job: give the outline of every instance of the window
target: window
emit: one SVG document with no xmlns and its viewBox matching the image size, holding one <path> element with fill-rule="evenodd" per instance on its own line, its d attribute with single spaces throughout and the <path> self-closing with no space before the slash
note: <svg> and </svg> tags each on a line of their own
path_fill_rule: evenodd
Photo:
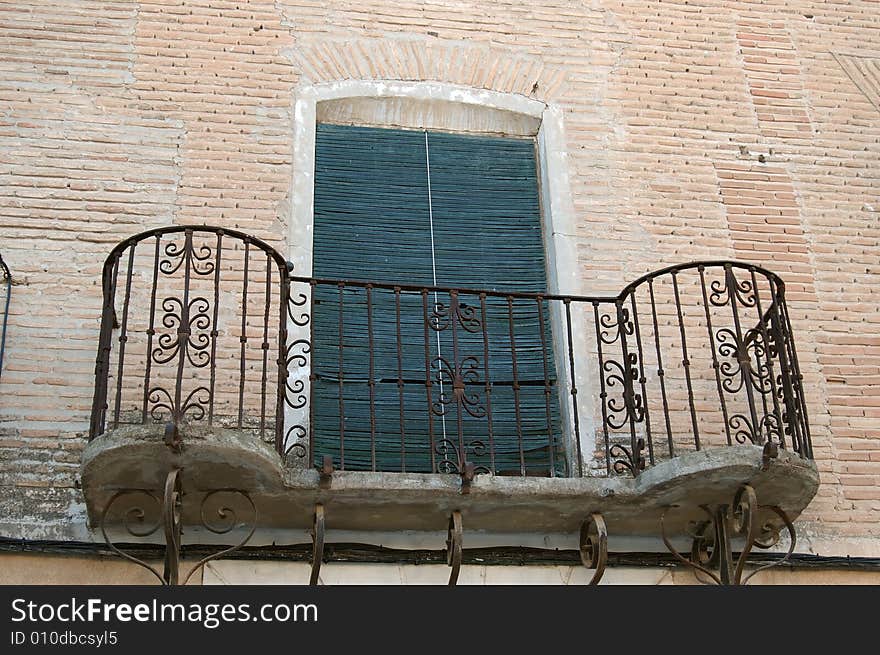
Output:
<svg viewBox="0 0 880 655">
<path fill-rule="evenodd" d="M 319 124 L 316 131 L 312 276 L 318 279 L 350 281 L 344 285 L 319 283 L 313 288 L 312 399 L 312 446 L 317 462 L 329 454 L 344 469 L 421 472 L 453 472 L 464 459 L 481 470 L 504 474 L 546 475 L 561 472 L 565 464 L 549 309 L 545 300 L 521 294 L 548 292 L 534 138 L 487 137 L 443 132 Z M 486 295 L 463 291 L 452 298 L 446 288 L 488 290 Z M 456 378 L 464 385 L 454 390 Z"/>
</svg>

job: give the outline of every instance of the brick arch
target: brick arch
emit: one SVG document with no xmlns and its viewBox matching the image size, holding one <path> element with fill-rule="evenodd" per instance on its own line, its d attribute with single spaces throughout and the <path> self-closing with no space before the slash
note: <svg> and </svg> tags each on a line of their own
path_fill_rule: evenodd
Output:
<svg viewBox="0 0 880 655">
<path fill-rule="evenodd" d="M 549 101 L 561 95 L 565 82 L 565 71 L 545 64 L 541 58 L 511 49 L 464 42 L 423 38 L 362 38 L 356 39 L 317 40 L 301 43 L 291 51 L 291 58 L 306 80 L 314 84 L 352 79 L 367 80 L 434 81 L 519 95 Z"/>
</svg>

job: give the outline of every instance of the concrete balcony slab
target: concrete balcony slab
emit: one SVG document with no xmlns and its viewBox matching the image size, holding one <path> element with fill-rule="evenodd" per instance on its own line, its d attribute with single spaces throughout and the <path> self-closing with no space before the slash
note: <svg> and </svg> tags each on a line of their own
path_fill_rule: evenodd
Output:
<svg viewBox="0 0 880 655">
<path fill-rule="evenodd" d="M 780 450 L 778 456 L 765 462 L 761 446 L 741 445 L 687 453 L 655 464 L 635 478 L 628 476 L 568 478 L 509 477 L 478 475 L 467 489 L 458 475 L 339 471 L 322 481 L 318 471 L 287 467 L 273 448 L 245 431 L 211 428 L 185 428 L 178 453 L 163 443 L 162 426 L 131 426 L 111 431 L 93 440 L 85 451 L 82 467 L 82 483 L 91 525 L 98 526 L 108 502 L 120 491 L 139 490 L 160 498 L 168 471 L 180 468 L 183 494 L 197 501 L 184 503 L 183 525 L 199 523 L 199 498 L 219 490 L 245 492 L 257 508 L 256 528 L 277 530 L 310 528 L 316 503 L 324 506 L 328 528 L 359 531 L 444 531 L 451 511 L 460 510 L 467 530 L 504 533 L 576 533 L 584 519 L 594 512 L 602 513 L 612 535 L 658 536 L 663 514 L 669 534 L 684 533 L 692 523 L 709 518 L 701 507 L 732 503 L 738 489 L 747 482 L 754 488 L 760 505 L 780 507 L 792 520 L 802 512 L 818 490 L 819 478 L 816 464 L 789 451 Z M 767 519 L 776 516 L 767 509 Z M 108 524 L 116 520 L 108 513 Z"/>
</svg>

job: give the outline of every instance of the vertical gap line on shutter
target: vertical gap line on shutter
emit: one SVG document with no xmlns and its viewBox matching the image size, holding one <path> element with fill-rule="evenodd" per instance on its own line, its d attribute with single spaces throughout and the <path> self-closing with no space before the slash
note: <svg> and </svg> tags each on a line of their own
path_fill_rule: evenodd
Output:
<svg viewBox="0 0 880 655">
<path fill-rule="evenodd" d="M 436 263 L 434 235 L 431 180 L 430 161 L 428 133 L 425 129 L 426 170 L 428 200 L 429 224 L 433 286 L 438 286 Z M 436 335 L 438 355 L 438 360 L 442 358 L 440 331 L 436 330 Z M 440 414 L 441 424 L 444 442 L 447 438 L 446 427 L 445 414 Z M 443 384 L 442 373 L 438 377 L 441 400 L 443 397 Z M 438 295 L 436 291 L 434 293 L 434 304 L 436 309 L 438 303 Z M 455 316 L 450 316 L 450 320 L 455 320 Z M 440 361 L 438 361 L 438 372 L 439 372 Z"/>
</svg>

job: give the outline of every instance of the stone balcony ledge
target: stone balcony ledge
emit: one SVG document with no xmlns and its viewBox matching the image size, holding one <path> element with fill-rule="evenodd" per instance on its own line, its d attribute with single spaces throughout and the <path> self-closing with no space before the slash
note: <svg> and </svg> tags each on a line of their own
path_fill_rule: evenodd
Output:
<svg viewBox="0 0 880 655">
<path fill-rule="evenodd" d="M 665 512 L 667 529 L 673 532 L 685 531 L 689 523 L 707 520 L 701 507 L 729 502 L 743 483 L 754 487 L 758 500 L 780 507 L 792 520 L 800 514 L 818 490 L 818 470 L 813 462 L 785 450 L 765 463 L 761 446 L 741 445 L 690 452 L 656 464 L 636 476 L 563 478 L 478 475 L 465 488 L 459 475 L 441 474 L 336 471 L 322 481 L 319 471 L 287 465 L 271 446 L 241 430 L 192 427 L 183 431 L 181 448 L 175 452 L 164 444 L 162 425 L 121 427 L 90 442 L 83 458 L 82 482 L 91 524 L 98 525 L 108 499 L 121 490 L 149 490 L 159 494 L 170 470 L 181 469 L 184 494 L 206 494 L 218 489 L 237 490 L 248 494 L 258 510 L 258 529 L 299 529 L 311 527 L 315 504 L 323 504 L 329 524 L 335 528 L 356 531 L 443 530 L 450 512 L 460 510 L 470 530 L 510 533 L 563 533 L 576 531 L 586 515 L 599 511 L 615 535 L 656 536 L 661 515 Z M 184 524 L 198 518 L 184 514 Z"/>
</svg>

